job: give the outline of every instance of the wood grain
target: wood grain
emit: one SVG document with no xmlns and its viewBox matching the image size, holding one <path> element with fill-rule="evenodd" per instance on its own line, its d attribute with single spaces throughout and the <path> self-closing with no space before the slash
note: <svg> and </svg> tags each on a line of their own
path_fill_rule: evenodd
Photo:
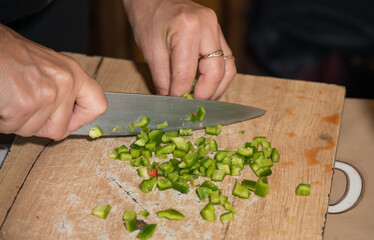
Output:
<svg viewBox="0 0 374 240">
<path fill-rule="evenodd" d="M 123 144 L 128 146 L 134 139 L 133 137 L 117 138 L 101 138 L 94 141 L 83 138 L 71 137 L 63 141 L 50 143 L 38 157 L 23 155 L 24 160 L 33 159 L 33 166 L 24 180 L 22 189 L 17 193 L 1 227 L 0 238 L 11 239 L 136 239 L 136 232 L 129 234 L 120 220 L 125 209 L 148 210 L 151 214 L 145 221 L 159 224 L 153 239 L 321 239 L 322 237 L 338 137 L 345 90 L 340 86 L 252 76 L 238 74 L 228 90 L 220 100 L 259 107 L 267 110 L 266 114 L 259 118 L 223 127 L 221 134 L 217 138 L 220 147 L 234 150 L 240 145 L 256 136 L 266 136 L 282 155 L 280 161 L 273 169 L 273 175 L 269 177 L 270 193 L 265 199 L 252 195 L 248 201 L 231 196 L 234 183 L 243 179 L 257 179 L 247 167 L 242 177 L 227 177 L 219 185 L 239 212 L 235 217 L 235 221 L 227 225 L 222 225 L 218 219 L 215 223 L 206 222 L 200 217 L 199 213 L 206 203 L 200 202 L 192 189 L 186 196 L 171 190 L 146 194 L 141 193 L 137 186 L 141 180 L 128 162 L 121 162 L 110 159 L 105 155 L 116 147 Z M 97 80 L 105 90 L 142 93 L 151 93 L 150 77 L 145 68 L 129 61 L 105 58 L 97 74 Z M 179 223 L 157 218 L 156 211 L 171 207 L 180 210 L 187 218 Z M 97 205 L 109 203 L 114 207 L 106 220 L 100 220 L 91 215 L 92 209 Z M 297 197 L 294 192 L 297 185 L 302 182 L 313 184 L 311 197 Z M 80 55 L 71 55 L 88 68 L 91 58 Z M 191 138 L 192 142 L 205 133 L 199 129 Z M 28 151 L 24 146 L 13 146 L 18 152 Z M 217 207 L 217 220 L 224 209 Z M 0 179 L 9 178 L 9 174 L 3 177 L 3 170 L 0 174 Z M 241 130 L 245 130 L 244 136 L 237 133 Z"/>
</svg>

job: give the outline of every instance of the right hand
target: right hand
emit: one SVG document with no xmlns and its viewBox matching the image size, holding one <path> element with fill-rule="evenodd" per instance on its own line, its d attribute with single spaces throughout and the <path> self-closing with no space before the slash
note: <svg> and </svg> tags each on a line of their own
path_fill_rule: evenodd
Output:
<svg viewBox="0 0 374 240">
<path fill-rule="evenodd" d="M 69 57 L 29 41 L 10 29 L 0 24 L 0 133 L 12 133 L 22 136 L 39 136 L 59 140 L 65 138 L 72 132 L 95 119 L 107 110 L 107 102 L 104 92 L 98 83 L 86 74 L 82 68 L 76 61 Z"/>
</svg>

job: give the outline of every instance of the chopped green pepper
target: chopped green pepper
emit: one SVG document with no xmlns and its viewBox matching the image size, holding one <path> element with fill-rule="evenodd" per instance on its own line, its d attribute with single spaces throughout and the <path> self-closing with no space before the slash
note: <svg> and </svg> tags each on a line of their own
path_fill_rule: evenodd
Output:
<svg viewBox="0 0 374 240">
<path fill-rule="evenodd" d="M 212 152 L 216 152 L 218 151 L 218 147 L 217 143 L 215 139 L 212 139 L 209 143 L 209 150 Z"/>
<path fill-rule="evenodd" d="M 241 185 L 240 183 L 236 183 L 232 194 L 235 196 L 240 197 L 238 198 L 248 199 L 250 195 L 250 191 L 246 188 Z"/>
<path fill-rule="evenodd" d="M 173 183 L 173 189 L 174 189 L 182 193 L 187 194 L 189 191 L 189 185 L 187 183 L 180 181 L 176 181 L 178 182 Z"/>
<path fill-rule="evenodd" d="M 151 238 L 154 233 L 156 229 L 157 225 L 158 224 L 149 224 L 147 225 L 141 229 L 137 236 L 137 238 L 142 239 L 140 240 L 145 240 Z"/>
<path fill-rule="evenodd" d="M 203 219 L 207 220 L 211 222 L 214 222 L 215 220 L 215 210 L 214 206 L 210 203 L 209 203 L 202 209 L 201 214 L 203 218 Z"/>
<path fill-rule="evenodd" d="M 272 153 L 271 157 L 273 162 L 278 162 L 279 160 L 280 155 L 277 149 L 275 148 L 274 147 Z"/>
<path fill-rule="evenodd" d="M 132 158 L 131 154 L 128 152 L 122 152 L 118 154 L 118 160 L 123 161 L 130 161 Z"/>
<path fill-rule="evenodd" d="M 149 176 L 147 167 L 139 167 L 137 170 L 137 172 L 140 177 L 148 179 L 150 176 Z"/>
<path fill-rule="evenodd" d="M 165 190 L 172 188 L 173 185 L 170 179 L 159 178 L 157 183 L 158 189 L 162 191 Z"/>
<path fill-rule="evenodd" d="M 254 191 L 255 191 L 256 186 L 256 182 L 251 180 L 248 180 L 244 179 L 243 181 L 242 179 L 241 185 L 249 190 Z"/>
<path fill-rule="evenodd" d="M 236 152 L 236 154 L 246 157 L 251 157 L 253 155 L 253 151 L 254 152 L 252 147 L 240 147 Z"/>
<path fill-rule="evenodd" d="M 178 211 L 174 209 L 169 209 L 165 210 L 162 210 L 157 212 L 158 218 L 166 218 L 170 220 L 184 220 L 185 218 L 185 216 L 181 213 Z"/>
<path fill-rule="evenodd" d="M 112 132 L 115 132 L 119 130 L 120 128 L 121 130 L 121 126 L 115 126 L 112 130 Z"/>
<path fill-rule="evenodd" d="M 134 123 L 130 123 L 128 126 L 129 130 L 131 133 L 134 132 Z"/>
<path fill-rule="evenodd" d="M 106 219 L 106 218 L 112 207 L 108 204 L 105 205 L 97 206 L 93 209 L 92 214 L 97 217 L 102 219 Z"/>
<path fill-rule="evenodd" d="M 181 136 L 189 136 L 193 135 L 193 129 L 189 128 L 180 128 L 182 129 L 178 129 L 180 130 L 178 131 Z"/>
<path fill-rule="evenodd" d="M 166 121 L 160 124 L 157 124 L 156 127 L 158 129 L 164 128 L 168 127 L 168 122 Z"/>
<path fill-rule="evenodd" d="M 173 152 L 173 157 L 176 158 L 182 158 L 187 155 L 187 152 L 183 151 L 184 150 L 175 149 Z"/>
<path fill-rule="evenodd" d="M 257 196 L 264 197 L 268 194 L 269 190 L 269 185 L 268 185 L 266 177 L 260 177 L 256 183 L 255 187 L 255 191 L 254 192 Z"/>
<path fill-rule="evenodd" d="M 226 203 L 225 201 L 223 205 L 225 209 L 225 210 L 233 212 L 235 215 L 237 212 L 233 206 L 232 207 L 232 203 L 231 205 L 227 200 Z"/>
<path fill-rule="evenodd" d="M 222 126 L 221 125 L 218 125 L 214 126 L 210 126 L 206 127 L 205 131 L 206 133 L 206 134 L 218 136 L 220 134 Z"/>
<path fill-rule="evenodd" d="M 172 137 L 171 140 L 175 145 L 176 147 L 176 149 L 183 150 L 184 152 L 188 152 L 189 150 L 189 146 L 185 139 L 182 137 Z"/>
<path fill-rule="evenodd" d="M 296 195 L 304 196 L 308 196 L 310 195 L 311 185 L 309 184 L 301 183 L 297 186 L 296 191 Z"/>
<path fill-rule="evenodd" d="M 227 202 L 228 197 L 224 195 L 220 195 L 219 197 L 220 199 L 219 200 L 221 205 L 224 206 L 225 202 Z"/>
<path fill-rule="evenodd" d="M 149 124 L 150 120 L 148 117 L 143 116 L 141 120 L 135 123 L 134 124 L 135 127 L 143 128 L 147 126 Z"/>
<path fill-rule="evenodd" d="M 136 157 L 138 158 L 134 158 L 130 160 L 130 165 L 133 167 L 139 167 L 142 163 L 142 157 Z"/>
<path fill-rule="evenodd" d="M 140 190 L 144 192 L 144 193 L 148 193 L 154 190 L 157 185 L 157 183 L 158 181 L 156 176 L 155 176 L 150 179 L 144 180 L 140 183 Z"/>
<path fill-rule="evenodd" d="M 150 131 L 148 134 L 148 136 L 151 142 L 155 142 L 156 145 L 160 144 L 162 137 L 164 133 L 163 131 L 164 130 L 157 129 Z"/>
<path fill-rule="evenodd" d="M 187 91 L 180 97 L 183 97 L 189 99 L 194 99 L 194 98 L 193 94 L 192 94 Z"/>
<path fill-rule="evenodd" d="M 212 191 L 216 191 L 219 190 L 218 186 L 212 182 L 208 180 L 206 180 L 199 186 L 201 187 L 205 187 L 211 189 Z"/>
<path fill-rule="evenodd" d="M 167 154 L 172 153 L 175 149 L 175 145 L 174 143 L 171 143 L 167 144 L 163 146 L 156 150 L 156 156 L 159 156 L 163 154 Z"/>
<path fill-rule="evenodd" d="M 151 214 L 147 211 L 145 210 L 143 210 L 139 212 L 138 215 L 145 217 L 147 217 Z"/>
<path fill-rule="evenodd" d="M 198 187 L 196 190 L 196 192 L 200 200 L 202 201 L 206 200 L 204 199 L 207 198 L 212 194 L 212 190 L 210 188 L 204 187 Z"/>
<path fill-rule="evenodd" d="M 126 209 L 122 217 L 122 219 L 124 222 L 126 229 L 130 232 L 134 232 L 132 231 L 136 230 L 137 215 L 135 211 L 127 209 Z"/>
<path fill-rule="evenodd" d="M 192 113 L 192 115 L 191 113 L 187 120 L 191 122 L 196 122 L 196 113 Z"/>
<path fill-rule="evenodd" d="M 229 211 L 229 212 L 224 213 L 220 215 L 220 219 L 223 225 L 224 224 L 225 224 L 234 220 L 234 216 L 233 212 Z"/>
<path fill-rule="evenodd" d="M 94 126 L 89 129 L 88 135 L 93 139 L 97 138 L 103 135 L 103 130 L 102 132 L 101 128 L 97 125 Z"/>
<path fill-rule="evenodd" d="M 215 205 L 220 203 L 220 197 L 219 190 L 215 190 L 217 191 L 212 191 L 212 192 L 209 197 L 209 202 Z"/>
<path fill-rule="evenodd" d="M 219 162 L 222 162 L 223 160 L 227 155 L 227 151 L 221 150 L 217 151 L 217 152 L 215 156 L 215 160 Z"/>
<path fill-rule="evenodd" d="M 203 120 L 206 113 L 206 111 L 203 107 L 199 107 L 197 114 L 197 119 L 198 121 L 202 121 Z"/>
<path fill-rule="evenodd" d="M 174 137 L 178 137 L 179 134 L 178 131 L 174 131 L 170 132 L 166 132 L 162 135 L 161 140 L 162 143 L 168 143 L 172 141 L 171 139 Z"/>
<path fill-rule="evenodd" d="M 225 175 L 225 170 L 219 169 L 214 169 L 212 174 L 211 179 L 214 181 L 220 182 L 223 181 L 224 178 L 226 174 Z"/>
</svg>

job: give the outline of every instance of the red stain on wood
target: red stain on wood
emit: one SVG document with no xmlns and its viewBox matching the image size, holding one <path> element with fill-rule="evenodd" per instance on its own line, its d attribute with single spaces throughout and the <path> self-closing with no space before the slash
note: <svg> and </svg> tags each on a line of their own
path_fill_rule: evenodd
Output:
<svg viewBox="0 0 374 240">
<path fill-rule="evenodd" d="M 333 169 L 333 165 L 331 164 L 326 164 L 325 167 L 325 172 L 328 173 L 332 173 Z"/>
<path fill-rule="evenodd" d="M 293 109 L 287 108 L 284 110 L 284 113 L 291 116 L 295 116 L 295 113 L 291 110 Z"/>
<path fill-rule="evenodd" d="M 296 98 L 303 99 L 311 101 L 314 101 L 314 99 L 309 97 L 303 96 L 296 96 Z"/>
<path fill-rule="evenodd" d="M 308 100 L 313 102 L 317 100 L 318 99 L 310 98 L 312 97 L 300 96 L 296 96 L 296 98 Z M 322 100 L 318 100 L 319 104 L 320 103 L 328 104 L 329 102 Z"/>
<path fill-rule="evenodd" d="M 318 181 L 314 181 L 310 183 L 312 184 L 310 185 L 314 186 L 319 185 L 320 186 L 324 185 L 320 182 Z"/>
<path fill-rule="evenodd" d="M 287 167 L 296 165 L 295 164 L 295 162 L 279 162 L 282 164 L 279 164 L 283 167 Z"/>
<path fill-rule="evenodd" d="M 340 113 L 336 113 L 336 114 L 330 116 L 324 117 L 322 117 L 322 121 L 325 122 L 335 125 L 339 125 L 340 119 L 340 115 L 341 117 Z"/>
<path fill-rule="evenodd" d="M 280 86 L 276 86 L 272 89 L 277 90 L 281 89 L 280 88 Z"/>
<path fill-rule="evenodd" d="M 319 146 L 306 150 L 304 154 L 308 161 L 307 164 L 310 166 L 319 164 L 320 162 L 317 157 L 317 156 L 320 151 L 329 150 L 333 148 L 334 147 L 334 143 L 332 139 L 325 141 L 327 142 L 327 146 Z"/>
<path fill-rule="evenodd" d="M 286 133 L 286 137 L 287 136 L 292 138 L 296 136 L 296 134 L 291 132 L 287 132 L 289 133 Z"/>
</svg>

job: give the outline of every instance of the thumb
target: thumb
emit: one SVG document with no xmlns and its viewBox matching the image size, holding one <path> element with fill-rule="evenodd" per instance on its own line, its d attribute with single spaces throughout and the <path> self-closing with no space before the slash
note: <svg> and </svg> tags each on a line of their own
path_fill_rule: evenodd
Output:
<svg viewBox="0 0 374 240">
<path fill-rule="evenodd" d="M 67 135 L 68 135 L 72 132 L 78 130 L 82 126 L 91 122 L 105 112 L 108 106 L 107 100 L 103 90 L 99 84 L 92 78 L 88 78 L 88 79 L 81 87 L 75 100 L 75 104 L 68 128 Z"/>
</svg>

